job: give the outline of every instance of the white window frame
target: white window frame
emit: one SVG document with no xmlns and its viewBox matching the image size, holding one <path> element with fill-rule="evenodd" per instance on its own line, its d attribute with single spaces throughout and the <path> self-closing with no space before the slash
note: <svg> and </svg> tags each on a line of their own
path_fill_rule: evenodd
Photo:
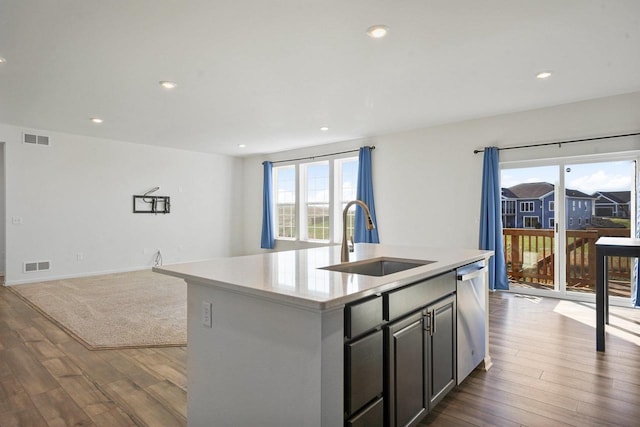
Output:
<svg viewBox="0 0 640 427">
<path fill-rule="evenodd" d="M 529 160 L 511 160 L 499 162 L 501 171 L 512 169 L 551 166 L 557 167 L 559 174 L 556 189 L 565 187 L 565 176 L 564 171 L 568 165 L 576 163 L 594 163 L 620 161 L 636 162 L 636 169 L 633 174 L 636 178 L 631 190 L 631 202 L 629 208 L 630 212 L 637 213 L 640 206 L 637 206 L 638 194 L 640 187 L 640 150 L 613 152 L 593 154 L 580 154 L 573 156 L 565 156 L 544 158 Z M 555 192 L 555 200 L 557 207 L 556 211 L 559 221 L 553 225 L 555 226 L 554 252 L 557 256 L 555 260 L 556 264 L 554 281 L 558 289 L 550 290 L 543 290 L 519 288 L 515 292 L 541 296 L 556 295 L 565 299 L 589 302 L 593 303 L 596 295 L 579 292 L 566 291 L 566 243 L 563 239 L 557 237 L 565 234 L 568 227 L 569 218 L 567 214 L 571 211 L 571 204 L 564 202 L 559 191 Z M 631 306 L 631 298 L 610 296 L 610 305 Z M 630 236 L 637 236 L 640 232 L 636 226 L 636 220 L 631 220 Z"/>
<path fill-rule="evenodd" d="M 555 210 L 555 202 L 553 200 L 548 202 L 549 211 L 552 212 Z"/>
<path fill-rule="evenodd" d="M 273 203 L 273 209 L 272 216 L 274 219 L 274 232 L 277 236 L 276 239 L 280 240 L 293 241 L 297 240 L 297 236 L 300 229 L 298 208 L 299 210 L 299 183 L 297 178 L 299 174 L 297 165 L 287 164 L 288 165 L 277 166 L 273 166 L 272 177 L 272 181 L 274 186 Z M 294 223 L 295 235 L 294 237 L 279 236 L 280 227 L 279 226 L 278 197 L 277 176 L 280 168 L 291 168 L 293 166 L 295 187 L 294 192 L 294 206 L 296 211 L 293 222 Z"/>
<path fill-rule="evenodd" d="M 526 224 L 527 220 L 531 220 L 535 219 L 537 224 L 540 224 L 540 220 L 539 216 L 523 216 L 523 228 L 535 228 L 535 226 L 527 226 Z"/>
<path fill-rule="evenodd" d="M 279 231 L 278 222 L 277 199 L 274 200 L 273 206 L 274 226 L 276 234 L 275 240 L 307 242 L 321 245 L 328 244 L 341 243 L 342 231 L 342 164 L 352 161 L 358 162 L 358 155 L 352 153 L 348 155 L 331 156 L 321 160 L 309 159 L 289 162 L 273 166 L 274 172 L 274 185 L 278 168 L 295 166 L 295 190 L 296 228 L 295 237 L 282 237 L 277 235 Z M 307 216 L 307 176 L 306 172 L 308 165 L 316 164 L 328 161 L 329 169 L 329 181 L 328 185 L 329 197 L 329 239 L 310 239 L 308 235 Z"/>
<path fill-rule="evenodd" d="M 535 212 L 535 203 L 532 201 L 522 201 L 524 202 L 520 202 L 520 212 Z M 526 209 L 524 208 L 525 204 L 528 208 L 530 205 L 531 209 Z"/>
</svg>

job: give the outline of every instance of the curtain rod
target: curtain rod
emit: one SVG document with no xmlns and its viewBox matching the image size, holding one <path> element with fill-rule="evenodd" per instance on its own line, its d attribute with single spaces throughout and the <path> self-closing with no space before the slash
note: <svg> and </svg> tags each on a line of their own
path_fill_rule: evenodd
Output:
<svg viewBox="0 0 640 427">
<path fill-rule="evenodd" d="M 273 164 L 287 162 L 303 160 L 313 160 L 317 158 L 326 157 L 337 155 L 350 153 L 359 151 L 359 149 L 353 149 L 355 150 L 351 150 L 333 153 L 314 156 L 305 157 L 292 159 L 282 160 L 270 162 Z M 375 146 L 369 146 L 370 149 L 373 150 L 375 149 Z M 264 164 L 265 162 L 261 163 Z"/>
<path fill-rule="evenodd" d="M 560 149 L 562 144 L 566 144 L 599 140 L 602 140 L 614 138 L 619 138 L 631 136 L 636 136 L 640 135 L 640 132 L 636 132 L 637 133 L 622 134 L 597 137 L 581 139 L 553 142 L 534 144 L 525 145 L 517 146 L 510 147 L 498 148 L 498 151 L 516 149 L 528 148 L 544 146 L 558 145 Z M 474 154 L 484 152 L 484 149 L 474 150 Z"/>
</svg>

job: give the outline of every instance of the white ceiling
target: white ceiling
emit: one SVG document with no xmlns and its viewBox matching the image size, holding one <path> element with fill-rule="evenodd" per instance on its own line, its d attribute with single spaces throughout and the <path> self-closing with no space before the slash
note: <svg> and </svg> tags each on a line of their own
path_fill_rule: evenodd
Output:
<svg viewBox="0 0 640 427">
<path fill-rule="evenodd" d="M 640 0 L 625 0 L 167 0 L 0 0 L 0 55 L 8 61 L 0 66 L 0 123 L 193 150 L 238 155 L 262 153 L 378 135 L 391 132 L 631 92 L 640 91 Z M 370 39 L 364 31 L 375 23 L 390 26 L 389 36 L 379 40 Z M 174 80 L 179 86 L 172 91 L 160 89 L 159 80 Z M 534 75 L 550 68 L 554 75 L 546 81 L 537 80 Z M 105 119 L 100 126 L 88 121 L 95 116 Z M 331 128 L 321 133 L 320 126 Z"/>
</svg>

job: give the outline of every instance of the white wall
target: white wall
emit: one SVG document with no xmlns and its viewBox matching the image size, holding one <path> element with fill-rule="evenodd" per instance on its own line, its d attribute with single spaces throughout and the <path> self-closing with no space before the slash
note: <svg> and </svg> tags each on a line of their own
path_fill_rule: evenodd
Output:
<svg viewBox="0 0 640 427">
<path fill-rule="evenodd" d="M 51 132 L 0 125 L 0 141 L 5 141 L 6 174 L 7 284 L 13 284 L 49 279 L 147 268 L 153 265 L 155 250 L 161 249 L 165 264 L 238 254 L 242 243 L 235 237 L 241 232 L 238 219 L 231 213 L 241 211 L 243 201 L 236 196 L 241 189 L 242 160 L 229 157 Z M 132 195 L 141 194 L 156 186 L 161 188 L 154 194 L 171 196 L 171 213 L 166 215 L 132 214 Z M 52 143 L 50 147 L 21 144 L 22 131 L 50 135 Z M 23 273 L 23 261 L 50 260 L 52 268 L 50 272 Z M 13 217 L 21 218 L 22 224 L 13 224 Z"/>
<path fill-rule="evenodd" d="M 244 200 L 244 218 L 245 226 L 244 252 L 251 253 L 259 252 L 262 203 L 262 168 L 260 163 L 264 160 L 277 160 L 329 153 L 368 144 L 377 146 L 372 156 L 377 218 L 381 242 L 414 246 L 477 247 L 483 154 L 474 154 L 472 150 L 488 146 L 501 147 L 640 131 L 640 92 L 536 110 L 462 122 L 301 150 L 245 159 Z M 640 137 L 567 145 L 560 149 L 556 147 L 500 151 L 501 161 L 548 158 L 633 150 L 640 150 Z M 277 242 L 276 249 L 287 249 L 295 246 L 285 242 Z"/>
<path fill-rule="evenodd" d="M 4 146 L 5 144 L 0 142 L 0 225 L 0 275 L 4 276 L 5 268 L 5 235 L 6 231 L 5 212 L 5 177 Z"/>
</svg>

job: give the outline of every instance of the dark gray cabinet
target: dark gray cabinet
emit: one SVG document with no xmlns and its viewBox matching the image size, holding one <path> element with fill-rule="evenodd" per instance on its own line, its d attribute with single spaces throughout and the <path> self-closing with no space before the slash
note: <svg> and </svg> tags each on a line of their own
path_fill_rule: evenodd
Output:
<svg viewBox="0 0 640 427">
<path fill-rule="evenodd" d="M 345 426 L 387 426 L 391 427 L 414 426 L 456 385 L 456 277 L 453 271 L 397 289 L 358 301 L 345 307 Z"/>
<path fill-rule="evenodd" d="M 411 425 L 415 425 L 428 411 L 426 395 L 425 378 L 425 345 L 424 318 L 423 312 L 419 312 L 402 320 L 397 321 L 387 327 L 386 347 L 387 361 L 386 391 L 387 401 L 387 423 L 390 427 Z"/>
<path fill-rule="evenodd" d="M 390 324 L 386 329 L 387 374 L 385 384 L 387 403 L 387 425 L 391 427 L 414 426 L 456 385 L 456 308 L 455 295 L 451 295 L 427 307 L 423 310 Z"/>
<path fill-rule="evenodd" d="M 346 368 L 345 389 L 345 408 L 349 416 L 355 413 L 368 403 L 379 396 L 383 394 L 383 333 L 381 329 L 356 341 L 352 342 L 346 344 L 345 353 L 347 369 Z"/>
<path fill-rule="evenodd" d="M 427 307 L 425 319 L 431 322 L 426 331 L 427 355 L 427 389 L 430 410 L 450 391 L 456 386 L 456 347 L 457 343 L 456 336 L 456 296 L 451 296 Z"/>
<path fill-rule="evenodd" d="M 384 401 L 383 397 L 384 367 L 384 356 L 382 322 L 382 297 L 379 295 L 358 301 L 345 307 L 345 360 L 344 395 L 345 425 L 350 426 L 384 426 Z"/>
</svg>

